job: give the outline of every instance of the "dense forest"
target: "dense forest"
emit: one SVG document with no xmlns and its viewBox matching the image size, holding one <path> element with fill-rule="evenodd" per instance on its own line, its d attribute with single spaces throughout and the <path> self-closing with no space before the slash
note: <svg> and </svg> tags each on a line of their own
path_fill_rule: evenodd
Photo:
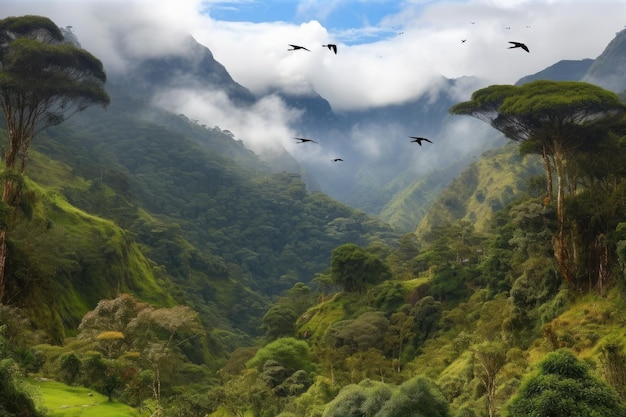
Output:
<svg viewBox="0 0 626 417">
<path fill-rule="evenodd" d="M 401 233 L 375 218 L 308 189 L 299 174 L 273 170 L 227 131 L 154 108 L 115 83 L 105 84 L 95 57 L 70 58 L 84 52 L 65 43 L 54 23 L 44 18 L 0 19 L 0 39 L 23 39 L 1 44 L 0 91 L 5 109 L 25 102 L 6 98 L 87 95 L 90 103 L 66 121 L 60 106 L 41 131 L 18 130 L 8 116 L 0 123 L 4 168 L 0 225 L 3 262 L 0 295 L 0 416 L 70 415 L 259 417 L 432 416 L 626 416 L 626 194 L 626 106 L 618 95 L 588 82 L 536 80 L 517 86 L 488 86 L 449 110 L 458 117 L 474 116 L 501 132 L 503 146 L 482 154 L 440 191 L 426 178 L 415 183 L 413 194 L 438 194 L 413 233 Z M 55 74 L 63 64 L 88 77 L 68 80 L 68 91 L 23 81 L 25 67 L 44 77 L 28 60 L 63 53 L 65 58 L 46 70 Z M 50 50 L 41 46 L 41 36 L 32 38 L 32 29 L 50 31 Z"/>
</svg>

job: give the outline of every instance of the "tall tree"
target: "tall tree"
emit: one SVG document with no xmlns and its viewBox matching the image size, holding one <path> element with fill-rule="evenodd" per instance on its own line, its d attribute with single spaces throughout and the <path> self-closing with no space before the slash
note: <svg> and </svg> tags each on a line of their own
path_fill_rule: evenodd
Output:
<svg viewBox="0 0 626 417">
<path fill-rule="evenodd" d="M 486 391 L 487 405 L 489 417 L 494 417 L 496 413 L 495 401 L 497 385 L 497 378 L 500 371 L 507 362 L 506 353 L 503 345 L 497 341 L 492 342 L 485 342 L 477 346 L 472 350 L 479 366 L 477 374 L 484 386 Z"/>
<path fill-rule="evenodd" d="M 469 101 L 459 103 L 449 109 L 452 114 L 469 115 L 489 123 L 511 140 L 524 143 L 524 150 L 542 155 L 545 165 L 548 187 L 547 203 L 552 196 L 552 171 L 556 173 L 557 195 L 557 216 L 559 225 L 555 240 L 555 257 L 561 273 L 568 282 L 573 279 L 572 260 L 576 253 L 570 254 L 566 246 L 564 228 L 564 195 L 567 183 L 566 162 L 579 149 L 593 145 L 592 141 L 598 137 L 598 130 L 606 129 L 610 126 L 619 122 L 626 112 L 626 107 L 619 99 L 617 95 L 592 84 L 580 82 L 560 82 L 540 80 L 519 86 L 503 85 L 494 85 L 475 91 Z"/>
<path fill-rule="evenodd" d="M 334 249 L 331 256 L 330 267 L 330 274 L 334 283 L 341 286 L 344 292 L 361 292 L 365 290 L 368 285 L 376 284 L 392 277 L 388 266 L 379 258 L 374 254 L 357 245 L 349 242 Z"/>
<path fill-rule="evenodd" d="M 28 15 L 19 17 L 10 17 L 0 20 L 0 103 L 4 116 L 8 133 L 8 142 L 5 155 L 5 177 L 2 201 L 10 207 L 15 207 L 19 201 L 19 183 L 15 180 L 25 173 L 30 145 L 35 133 L 44 128 L 61 123 L 69 116 L 92 105 L 108 106 L 110 99 L 104 88 L 106 77 L 101 61 L 85 50 L 65 41 L 62 32 L 51 20 L 45 17 Z M 6 225 L 0 229 L 0 301 L 2 300 L 4 285 L 4 270 L 6 258 Z"/>
</svg>

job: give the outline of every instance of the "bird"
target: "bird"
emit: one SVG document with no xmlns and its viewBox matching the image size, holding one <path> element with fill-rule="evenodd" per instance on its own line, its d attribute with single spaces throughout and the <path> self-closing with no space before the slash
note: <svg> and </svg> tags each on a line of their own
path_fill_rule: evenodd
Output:
<svg viewBox="0 0 626 417">
<path fill-rule="evenodd" d="M 297 137 L 293 137 L 293 139 L 295 139 L 299 141 L 298 143 L 304 143 L 309 142 L 318 143 L 315 140 L 304 138 Z"/>
<path fill-rule="evenodd" d="M 462 39 L 461 42 L 464 43 L 468 40 L 466 39 Z"/>
<path fill-rule="evenodd" d="M 335 158 L 330 161 L 335 162 L 343 161 L 343 159 L 339 158 Z"/>
<path fill-rule="evenodd" d="M 323 45 L 321 46 L 326 47 L 330 50 L 334 52 L 334 54 L 337 54 L 337 45 L 335 44 L 326 44 L 328 45 Z"/>
<path fill-rule="evenodd" d="M 411 136 L 409 137 L 412 138 L 411 142 L 419 143 L 417 144 L 421 146 L 423 141 L 431 143 L 433 142 L 429 140 L 429 139 L 421 137 L 417 137 Z"/>
<path fill-rule="evenodd" d="M 512 41 L 509 41 L 510 44 L 513 44 L 513 46 L 511 46 L 507 49 L 517 48 L 521 48 L 525 50 L 527 52 L 529 52 L 529 49 L 524 43 Z"/>
<path fill-rule="evenodd" d="M 301 49 L 305 50 L 310 52 L 310 50 L 303 46 L 302 46 L 291 44 L 288 45 L 292 47 L 292 49 L 288 49 L 288 51 L 300 50 Z"/>
</svg>

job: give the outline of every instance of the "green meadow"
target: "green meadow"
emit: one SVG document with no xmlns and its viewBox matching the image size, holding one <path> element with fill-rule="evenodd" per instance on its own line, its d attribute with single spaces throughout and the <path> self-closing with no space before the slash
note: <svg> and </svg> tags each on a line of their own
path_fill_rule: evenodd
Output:
<svg viewBox="0 0 626 417">
<path fill-rule="evenodd" d="M 140 415 L 135 409 L 127 405 L 115 401 L 109 402 L 106 396 L 100 394 L 89 389 L 81 387 L 74 387 L 55 381 L 40 381 L 32 380 L 31 383 L 36 386 L 39 392 L 42 406 L 46 409 L 49 416 L 61 417 L 136 417 Z"/>
</svg>

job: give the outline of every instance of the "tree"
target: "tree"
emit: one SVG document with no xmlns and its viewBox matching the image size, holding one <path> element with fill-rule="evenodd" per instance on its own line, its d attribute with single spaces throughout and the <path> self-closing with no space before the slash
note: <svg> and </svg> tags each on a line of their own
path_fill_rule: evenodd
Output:
<svg viewBox="0 0 626 417">
<path fill-rule="evenodd" d="M 495 85 L 475 91 L 470 100 L 451 107 L 450 112 L 455 114 L 472 116 L 489 123 L 511 140 L 523 143 L 525 151 L 540 154 L 544 159 L 548 189 L 546 201 L 550 201 L 553 193 L 552 186 L 552 170 L 556 172 L 557 194 L 557 217 L 559 225 L 555 240 L 555 257 L 561 273 L 566 281 L 571 281 L 574 274 L 571 257 L 575 256 L 566 248 L 564 225 L 564 200 L 567 181 L 566 162 L 576 151 L 593 146 L 599 132 L 607 132 L 609 127 L 618 123 L 626 111 L 626 107 L 615 94 L 592 84 L 580 82 L 560 82 L 541 80 L 519 86 L 503 85 Z"/>
<path fill-rule="evenodd" d="M 609 341 L 601 347 L 601 361 L 606 381 L 616 390 L 623 401 L 626 400 L 626 356 L 622 344 L 616 341 Z"/>
<path fill-rule="evenodd" d="M 418 376 L 404 382 L 394 391 L 392 396 L 375 416 L 378 417 L 420 417 L 424 416 L 435 417 L 449 417 L 450 414 L 448 401 L 435 383 L 424 377 Z"/>
<path fill-rule="evenodd" d="M 203 336 L 205 333 L 197 313 L 188 307 L 179 305 L 171 308 L 158 308 L 149 307 L 142 309 L 128 325 L 128 332 L 135 336 L 135 347 L 140 349 L 143 358 L 147 361 L 153 373 L 153 379 L 152 390 L 157 409 L 161 409 L 160 398 L 161 400 L 162 375 L 174 373 L 176 361 L 176 348 L 189 340 Z M 165 367 L 169 367 L 169 372 L 162 372 Z"/>
<path fill-rule="evenodd" d="M 626 409 L 613 389 L 592 375 L 586 364 L 579 360 L 568 350 L 562 349 L 551 353 L 541 362 L 537 373 L 529 377 L 523 382 L 516 395 L 507 406 L 508 416 L 513 417 L 531 416 L 542 417 L 577 417 L 626 416 Z"/>
<path fill-rule="evenodd" d="M 489 417 L 494 417 L 496 414 L 495 401 L 495 397 L 497 385 L 497 377 L 500 371 L 507 362 L 506 352 L 503 345 L 499 342 L 487 342 L 477 345 L 474 349 L 474 354 L 480 367 L 477 373 L 479 378 L 485 387 L 487 400 Z"/>
<path fill-rule="evenodd" d="M 376 415 L 393 394 L 393 388 L 387 384 L 366 379 L 357 384 L 349 385 L 343 388 L 340 392 L 326 407 L 322 417 L 351 417 L 372 416 Z"/>
<path fill-rule="evenodd" d="M 272 360 L 277 362 L 283 366 L 290 374 L 301 369 L 309 372 L 314 369 L 310 350 L 308 344 L 304 341 L 289 337 L 278 339 L 266 345 L 257 351 L 254 357 L 247 362 L 247 368 L 255 368 L 261 372 L 267 360 Z"/>
<path fill-rule="evenodd" d="M 5 178 L 2 202 L 14 208 L 19 202 L 19 178 L 25 173 L 30 145 L 37 131 L 50 126 L 59 124 L 71 115 L 93 105 L 107 106 L 111 100 L 103 87 L 107 79 L 101 61 L 83 49 L 65 41 L 61 31 L 48 17 L 30 16 L 10 17 L 0 20 L 0 104 L 5 118 L 8 135 L 8 142 L 5 155 Z M 0 301 L 2 300 L 4 285 L 4 269 L 7 255 L 6 225 L 0 229 Z"/>
<path fill-rule="evenodd" d="M 118 353 L 122 345 L 124 339 L 124 335 L 122 332 L 114 331 L 105 331 L 97 335 L 96 339 L 99 343 L 102 349 L 106 355 L 108 359 L 111 359 L 114 353 Z"/>
<path fill-rule="evenodd" d="M 0 325 L 0 416 L 7 417 L 27 416 L 38 417 L 46 415 L 37 409 L 33 400 L 23 388 L 19 382 L 19 374 L 14 362 L 8 358 L 8 344 L 5 338 L 6 325 Z"/>
<path fill-rule="evenodd" d="M 331 276 L 334 282 L 342 287 L 343 291 L 348 292 L 361 292 L 370 284 L 375 284 L 390 278 L 391 274 L 387 265 L 375 255 L 369 252 L 357 245 L 349 243 L 340 246 L 333 250 L 331 257 L 330 270 Z"/>
</svg>

